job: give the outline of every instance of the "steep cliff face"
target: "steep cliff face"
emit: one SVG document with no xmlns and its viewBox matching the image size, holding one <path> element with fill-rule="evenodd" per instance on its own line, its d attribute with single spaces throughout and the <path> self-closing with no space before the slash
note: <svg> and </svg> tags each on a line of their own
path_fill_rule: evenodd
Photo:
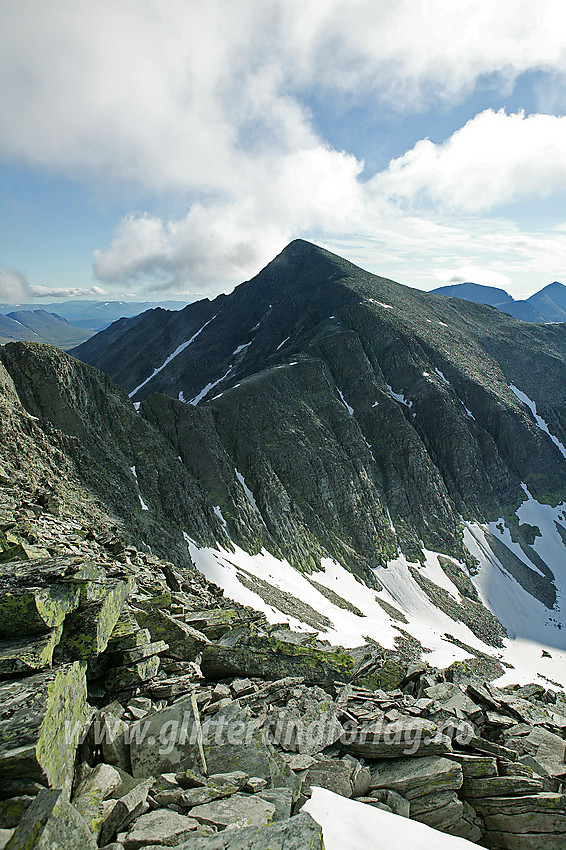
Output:
<svg viewBox="0 0 566 850">
<path fill-rule="evenodd" d="M 140 546 L 190 563 L 182 534 L 183 530 L 200 542 L 212 544 L 216 538 L 223 536 L 222 529 L 203 490 L 172 451 L 167 441 L 138 414 L 124 392 L 104 374 L 69 357 L 54 347 L 29 343 L 12 343 L 0 349 L 1 401 L 2 405 L 0 457 L 6 479 L 20 475 L 40 490 L 54 494 L 72 512 L 84 517 L 110 512 L 122 537 L 138 542 Z"/>
<path fill-rule="evenodd" d="M 272 538 L 271 546 L 307 569 L 317 563 L 323 550 L 367 576 L 367 568 L 388 562 L 398 546 L 411 558 L 422 558 L 423 547 L 462 556 L 461 520 L 492 520 L 515 511 L 524 499 L 523 484 L 538 501 L 557 504 L 566 494 L 566 327 L 526 325 L 491 308 L 417 291 L 366 272 L 316 246 L 297 240 L 252 280 L 241 285 L 230 295 L 192 305 L 176 314 L 153 310 L 91 359 L 121 383 L 135 401 L 159 392 L 209 409 L 207 424 L 254 496 L 257 517 Z M 239 518 L 242 508 L 203 471 L 201 482 L 238 541 L 261 543 L 266 533 Z M 183 417 L 182 408 L 162 400 L 160 427 L 170 430 L 163 418 Z M 177 433 L 175 447 L 194 470 L 199 464 Z M 74 353 L 86 357 L 84 347 Z"/>
</svg>

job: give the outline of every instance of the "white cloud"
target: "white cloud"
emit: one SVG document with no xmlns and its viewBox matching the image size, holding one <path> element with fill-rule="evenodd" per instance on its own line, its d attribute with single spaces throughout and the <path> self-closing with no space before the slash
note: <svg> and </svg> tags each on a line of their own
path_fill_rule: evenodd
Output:
<svg viewBox="0 0 566 850">
<path fill-rule="evenodd" d="M 566 117 L 538 114 L 526 116 L 523 112 L 508 115 L 502 110 L 487 109 L 469 121 L 442 144 L 435 144 L 428 139 L 421 140 L 409 151 L 391 162 L 387 170 L 373 177 L 374 190 L 396 200 L 407 200 L 418 206 L 432 202 L 446 208 L 473 212 L 486 211 L 526 196 L 543 197 L 553 192 L 566 190 Z"/>
<path fill-rule="evenodd" d="M 83 288 L 66 288 L 50 287 L 34 285 L 29 288 L 29 294 L 34 298 L 80 298 L 89 297 L 98 298 L 108 295 L 107 291 L 97 285 L 87 289 Z"/>
<path fill-rule="evenodd" d="M 364 206 L 362 189 L 357 179 L 363 165 L 353 157 L 319 147 L 282 157 L 269 159 L 258 173 L 256 185 L 242 198 L 224 203 L 205 205 L 195 204 L 184 219 L 167 221 L 150 215 L 128 216 L 118 225 L 112 245 L 96 254 L 94 268 L 99 280 L 111 282 L 145 277 L 153 283 L 161 279 L 164 288 L 193 281 L 217 291 L 223 287 L 231 289 L 235 281 L 255 273 L 293 237 L 316 228 L 331 232 L 348 231 L 354 222 L 360 222 Z"/>
<path fill-rule="evenodd" d="M 17 271 L 0 267 L 0 302 L 5 302 L 9 304 L 16 304 L 30 296 L 30 287 L 28 282 L 24 275 Z"/>
<path fill-rule="evenodd" d="M 501 288 L 505 289 L 511 285 L 511 280 L 509 276 L 489 268 L 473 265 L 470 265 L 457 268 L 440 268 L 435 271 L 436 278 L 446 284 L 454 284 L 466 282 L 471 282 L 483 285 Z"/>
<path fill-rule="evenodd" d="M 160 281 L 163 287 L 218 289 L 252 273 L 296 235 L 357 238 L 363 252 L 400 268 L 420 251 L 432 262 L 433 244 L 444 268 L 484 263 L 467 242 L 464 228 L 427 222 L 423 209 L 411 219 L 386 206 L 383 195 L 412 202 L 425 195 L 433 205 L 458 211 L 487 209 L 522 192 L 543 193 L 564 182 L 563 119 L 546 116 L 511 116 L 484 112 L 440 146 L 423 140 L 373 180 L 361 182 L 362 163 L 346 153 L 330 149 L 315 131 L 308 104 L 312 94 L 378 110 L 383 104 L 405 112 L 424 111 L 432 104 L 456 103 L 487 77 L 508 88 L 526 70 L 544 71 L 558 80 L 566 73 L 566 9 L 560 0 L 465 0 L 396 0 L 218 0 L 212 3 L 169 0 L 87 0 L 79 4 L 61 0 L 0 0 L 5 12 L 0 35 L 0 156 L 81 181 L 101 194 L 136 190 L 147 212 L 131 214 L 119 224 L 111 244 L 97 252 L 94 271 L 106 286 L 114 281 Z M 185 215 L 166 216 L 167 202 L 172 198 Z"/>
</svg>

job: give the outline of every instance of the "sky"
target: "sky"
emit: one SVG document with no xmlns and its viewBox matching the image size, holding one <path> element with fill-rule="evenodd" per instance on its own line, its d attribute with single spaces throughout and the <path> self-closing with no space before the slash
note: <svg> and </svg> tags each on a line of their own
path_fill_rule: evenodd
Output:
<svg viewBox="0 0 566 850">
<path fill-rule="evenodd" d="M 310 239 L 373 272 L 425 290 L 466 280 L 501 287 L 521 299 L 556 279 L 566 283 L 566 4 L 561 0 L 283 0 L 11 0 L 0 0 L 0 301 L 12 303 L 70 298 L 191 300 L 213 296 L 254 275 L 295 237 Z"/>
</svg>

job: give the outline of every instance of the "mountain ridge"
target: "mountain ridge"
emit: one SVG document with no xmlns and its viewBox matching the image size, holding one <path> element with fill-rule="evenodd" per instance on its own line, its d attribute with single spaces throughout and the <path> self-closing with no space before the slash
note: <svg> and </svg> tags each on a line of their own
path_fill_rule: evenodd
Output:
<svg viewBox="0 0 566 850">
<path fill-rule="evenodd" d="M 543 323 L 552 322 L 566 322 L 566 287 L 556 280 L 532 295 L 528 299 L 516 301 L 504 290 L 489 286 L 469 282 L 444 286 L 431 290 L 432 293 L 490 305 L 495 307 L 501 311 L 523 321 Z"/>
<path fill-rule="evenodd" d="M 527 325 L 488 307 L 428 294 L 371 274 L 315 246 L 298 241 L 233 294 L 197 303 L 174 315 L 160 309 L 105 333 L 100 351 L 143 366 L 124 389 L 114 385 L 109 376 L 50 347 L 18 342 L 0 349 L 0 357 L 14 401 L 2 414 L 6 479 L 24 467 L 37 481 L 58 482 L 61 469 L 74 486 L 60 497 L 92 513 L 98 503 L 115 518 L 116 529 L 140 548 L 197 568 L 234 598 L 303 630 L 314 617 L 334 644 L 357 645 L 368 637 L 389 649 L 406 639 L 443 665 L 471 656 L 499 677 L 509 664 L 533 676 L 542 645 L 551 658 L 540 673 L 559 679 L 561 658 L 566 658 L 561 605 L 566 589 L 562 552 L 566 541 L 566 449 L 564 444 L 566 341 L 564 325 Z M 180 400 L 184 387 L 193 404 Z"/>
</svg>

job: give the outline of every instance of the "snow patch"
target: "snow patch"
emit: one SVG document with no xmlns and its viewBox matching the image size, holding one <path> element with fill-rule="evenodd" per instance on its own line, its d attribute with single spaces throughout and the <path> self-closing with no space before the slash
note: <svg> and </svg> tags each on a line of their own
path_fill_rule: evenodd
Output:
<svg viewBox="0 0 566 850">
<path fill-rule="evenodd" d="M 219 519 L 222 525 L 227 536 L 229 537 L 228 530 L 227 522 L 223 516 L 220 506 L 214 506 L 214 512 Z"/>
<path fill-rule="evenodd" d="M 393 397 L 398 401 L 410 409 L 413 405 L 413 403 L 410 399 L 409 402 L 402 393 L 395 392 L 389 384 L 386 384 L 388 390 Z"/>
<path fill-rule="evenodd" d="M 201 400 L 216 386 L 220 383 L 229 375 L 232 370 L 232 364 L 228 369 L 225 374 L 215 381 L 207 384 L 200 392 L 197 396 L 190 400 L 190 404 L 194 406 L 198 405 Z"/>
<path fill-rule="evenodd" d="M 434 367 L 436 373 L 440 378 L 443 383 L 449 386 L 451 384 L 450 383 L 446 378 L 442 371 L 436 367 Z"/>
<path fill-rule="evenodd" d="M 247 497 L 254 510 L 264 525 L 265 525 L 264 521 L 252 491 L 250 489 L 247 485 L 243 476 L 236 468 L 235 473 L 238 480 L 242 486 Z"/>
<path fill-rule="evenodd" d="M 188 340 L 179 345 L 175 351 L 167 357 L 160 367 L 154 369 L 152 374 L 133 390 L 129 393 L 129 397 L 131 398 L 160 372 L 175 358 L 194 342 L 203 330 L 216 318 L 217 314 L 209 320 Z"/>
<path fill-rule="evenodd" d="M 290 336 L 289 336 L 283 340 L 277 347 L 276 351 L 280 350 L 289 340 L 290 338 Z"/>
<path fill-rule="evenodd" d="M 308 813 L 322 828 L 325 850 L 396 850 L 396 848 L 414 848 L 420 850 L 470 850 L 478 846 L 466 840 L 444 833 L 418 822 L 354 800 L 349 799 L 319 787 L 313 787 L 311 797 L 301 810 Z"/>
<path fill-rule="evenodd" d="M 527 396 L 527 395 L 511 383 L 509 387 L 519 400 L 523 402 L 531 411 L 539 429 L 546 433 L 557 447 L 565 459 L 566 457 L 566 449 L 560 440 L 551 433 L 546 422 L 537 412 L 536 405 L 534 401 Z"/>
<path fill-rule="evenodd" d="M 354 415 L 354 410 L 346 401 L 344 396 L 342 392 L 339 388 L 336 388 L 341 400 L 348 411 L 350 415 Z"/>
</svg>

